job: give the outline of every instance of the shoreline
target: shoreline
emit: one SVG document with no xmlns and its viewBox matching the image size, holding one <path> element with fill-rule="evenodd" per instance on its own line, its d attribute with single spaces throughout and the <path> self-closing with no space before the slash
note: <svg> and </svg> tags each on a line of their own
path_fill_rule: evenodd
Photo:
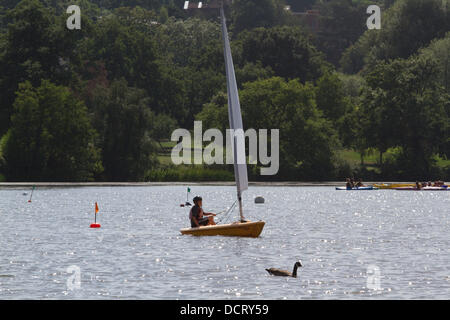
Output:
<svg viewBox="0 0 450 320">
<path fill-rule="evenodd" d="M 204 186 L 234 186 L 236 182 L 224 181 L 214 181 L 210 182 L 0 182 L 0 189 L 23 188 L 28 188 L 33 186 L 49 188 L 72 187 L 122 187 L 126 186 L 130 187 L 157 186 L 193 186 L 197 185 Z M 345 181 L 332 181 L 314 182 L 281 181 L 277 182 L 249 182 L 249 186 L 281 186 L 288 187 L 286 186 L 299 187 L 332 187 L 345 185 Z M 413 183 L 411 182 L 364 182 L 365 184 L 370 185 L 377 183 Z"/>
</svg>

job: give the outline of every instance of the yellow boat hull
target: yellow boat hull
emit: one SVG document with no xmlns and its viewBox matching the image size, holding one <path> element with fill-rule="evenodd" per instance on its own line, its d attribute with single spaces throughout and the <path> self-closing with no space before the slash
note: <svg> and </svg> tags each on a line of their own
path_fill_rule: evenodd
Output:
<svg viewBox="0 0 450 320">
<path fill-rule="evenodd" d="M 257 238 L 261 233 L 266 222 L 262 221 L 254 222 L 248 221 L 246 222 L 238 222 L 230 224 L 217 225 L 209 226 L 203 226 L 195 228 L 191 228 L 181 229 L 180 231 L 183 235 L 204 236 L 225 236 L 246 237 L 250 237 Z"/>
<path fill-rule="evenodd" d="M 381 189 L 391 189 L 407 187 L 415 187 L 415 184 L 375 184 L 372 186 Z"/>
</svg>

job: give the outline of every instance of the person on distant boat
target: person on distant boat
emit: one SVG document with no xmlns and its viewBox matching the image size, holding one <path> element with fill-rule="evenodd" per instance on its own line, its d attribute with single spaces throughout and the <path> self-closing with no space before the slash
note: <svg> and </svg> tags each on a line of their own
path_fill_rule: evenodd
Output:
<svg viewBox="0 0 450 320">
<path fill-rule="evenodd" d="M 437 187 L 446 187 L 445 183 L 444 181 L 438 180 L 439 181 L 435 181 L 434 186 Z"/>
<path fill-rule="evenodd" d="M 202 199 L 200 196 L 196 196 L 193 200 L 194 204 L 190 211 L 189 217 L 191 222 L 191 227 L 193 228 L 203 226 L 212 225 L 216 225 L 216 224 L 213 217 L 217 215 L 213 213 L 205 213 L 202 208 Z"/>
<path fill-rule="evenodd" d="M 347 190 L 351 190 L 354 186 L 353 183 L 352 183 L 350 178 L 347 178 L 346 181 L 346 188 Z"/>
<path fill-rule="evenodd" d="M 360 188 L 358 187 L 364 187 L 366 186 L 362 183 L 362 179 L 361 178 L 357 180 L 359 181 L 356 183 L 356 187 Z"/>
<path fill-rule="evenodd" d="M 346 187 L 347 189 L 351 189 L 351 185 L 350 180 L 349 178 L 346 178 Z"/>
<path fill-rule="evenodd" d="M 421 185 L 417 180 L 416 182 L 416 189 L 419 190 L 423 187 Z"/>
</svg>

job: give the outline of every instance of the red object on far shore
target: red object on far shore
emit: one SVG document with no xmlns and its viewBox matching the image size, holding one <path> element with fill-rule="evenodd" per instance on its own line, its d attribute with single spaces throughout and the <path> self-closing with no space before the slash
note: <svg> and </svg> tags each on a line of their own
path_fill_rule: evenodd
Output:
<svg viewBox="0 0 450 320">
<path fill-rule="evenodd" d="M 101 226 L 101 225 L 97 223 L 94 223 L 90 225 L 90 228 L 100 228 Z"/>
<path fill-rule="evenodd" d="M 33 201 L 29 200 L 27 201 L 30 203 Z"/>
</svg>

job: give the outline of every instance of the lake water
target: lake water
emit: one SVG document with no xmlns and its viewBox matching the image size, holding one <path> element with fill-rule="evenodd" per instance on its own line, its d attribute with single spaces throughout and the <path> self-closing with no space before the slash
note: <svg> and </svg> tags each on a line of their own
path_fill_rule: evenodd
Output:
<svg viewBox="0 0 450 320">
<path fill-rule="evenodd" d="M 115 187 L 43 188 L 35 190 L 32 203 L 27 202 L 31 190 L 0 189 L 0 299 L 300 299 L 450 299 L 450 192 L 407 192 L 387 190 L 371 191 L 336 191 L 330 187 L 252 187 L 243 195 L 246 219 L 267 221 L 261 237 L 255 239 L 216 237 L 199 238 L 180 235 L 179 229 L 189 225 L 187 209 L 178 206 L 186 199 L 186 187 L 153 187 Z M 192 186 L 192 195 L 203 195 L 205 210 L 218 212 L 233 204 L 236 188 L 216 186 Z M 291 270 L 297 259 L 303 260 L 298 278 L 273 277 L 266 273 L 265 268 L 276 267 Z M 90 229 L 96 200 L 100 208 L 98 219 L 102 229 Z M 261 194 L 267 201 L 262 205 L 254 204 L 253 198 Z"/>
</svg>

